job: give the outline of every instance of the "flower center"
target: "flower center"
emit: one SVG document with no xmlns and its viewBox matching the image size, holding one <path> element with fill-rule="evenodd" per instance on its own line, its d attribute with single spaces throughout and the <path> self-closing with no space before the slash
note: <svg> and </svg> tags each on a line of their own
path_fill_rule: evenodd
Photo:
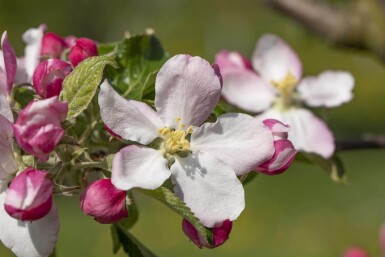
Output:
<svg viewBox="0 0 385 257">
<path fill-rule="evenodd" d="M 287 95 L 291 94 L 296 85 L 297 85 L 298 81 L 296 77 L 294 77 L 290 71 L 288 71 L 284 79 L 283 79 L 279 81 L 272 81 L 271 84 L 279 90 L 281 94 L 286 95 Z"/>
<path fill-rule="evenodd" d="M 271 81 L 271 83 L 274 87 L 278 89 L 279 93 L 279 97 L 276 100 L 275 105 L 283 111 L 288 109 L 291 106 L 296 103 L 296 94 L 293 92 L 298 82 L 297 78 L 289 71 L 288 71 L 284 79 L 283 79 L 279 81 Z"/>
<path fill-rule="evenodd" d="M 178 154 L 184 156 L 189 154 L 190 148 L 190 143 L 188 138 L 189 136 L 192 132 L 192 126 L 191 126 L 186 129 L 184 124 L 179 124 L 180 119 L 177 119 L 177 125 L 178 129 L 171 129 L 166 127 L 164 128 L 159 129 L 159 132 L 164 139 L 163 146 L 163 151 L 165 155 L 171 154 L 170 155 Z"/>
</svg>

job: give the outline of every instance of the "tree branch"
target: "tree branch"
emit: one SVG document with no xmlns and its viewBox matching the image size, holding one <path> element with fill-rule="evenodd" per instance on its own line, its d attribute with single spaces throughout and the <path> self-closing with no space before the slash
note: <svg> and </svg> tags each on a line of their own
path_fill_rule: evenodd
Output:
<svg viewBox="0 0 385 257">
<path fill-rule="evenodd" d="M 359 139 L 345 140 L 337 140 L 336 145 L 336 150 L 339 151 L 355 150 L 370 149 L 377 149 L 384 148 L 385 150 L 385 135 L 374 135 L 368 134 L 363 136 Z"/>
<path fill-rule="evenodd" d="M 328 4 L 325 2 L 310 0 L 264 0 L 268 5 L 295 19 L 310 30 L 333 44 L 346 46 L 365 49 L 372 51 L 385 62 L 385 9 L 383 0 L 355 0 L 344 6 L 344 8 L 338 8 L 334 5 Z"/>
</svg>

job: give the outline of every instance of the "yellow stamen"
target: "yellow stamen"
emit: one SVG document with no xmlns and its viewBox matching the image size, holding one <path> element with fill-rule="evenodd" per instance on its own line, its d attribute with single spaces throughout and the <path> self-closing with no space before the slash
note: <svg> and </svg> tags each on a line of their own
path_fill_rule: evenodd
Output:
<svg viewBox="0 0 385 257">
<path fill-rule="evenodd" d="M 288 71 L 284 79 L 279 81 L 273 81 L 271 82 L 274 87 L 275 87 L 282 92 L 280 93 L 288 94 L 286 93 L 291 93 L 294 88 L 298 82 L 297 78 L 289 71 Z"/>
<path fill-rule="evenodd" d="M 190 143 L 188 139 L 186 137 L 190 134 L 191 134 L 193 129 L 191 125 L 187 130 L 175 130 L 168 128 L 163 128 L 159 129 L 160 136 L 161 135 L 162 135 L 164 139 L 163 148 L 165 154 L 176 154 L 182 152 L 186 153 L 186 152 L 190 151 Z"/>
</svg>

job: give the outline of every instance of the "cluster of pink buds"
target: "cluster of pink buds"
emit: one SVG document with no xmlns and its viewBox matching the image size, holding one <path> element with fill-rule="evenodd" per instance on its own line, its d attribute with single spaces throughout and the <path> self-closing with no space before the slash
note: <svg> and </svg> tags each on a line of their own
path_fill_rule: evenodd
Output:
<svg viewBox="0 0 385 257">
<path fill-rule="evenodd" d="M 92 40 L 87 38 L 76 38 L 71 36 L 63 38 L 56 34 L 51 32 L 46 32 L 42 38 L 41 45 L 41 57 L 44 60 L 38 64 L 33 73 L 33 85 L 36 91 L 42 98 L 46 98 L 59 95 L 61 91 L 64 78 L 69 75 L 73 68 L 77 66 L 82 61 L 90 57 L 99 55 L 98 54 L 96 43 Z M 67 57 L 62 55 L 69 49 L 68 57 L 69 63 L 65 60 Z"/>
</svg>

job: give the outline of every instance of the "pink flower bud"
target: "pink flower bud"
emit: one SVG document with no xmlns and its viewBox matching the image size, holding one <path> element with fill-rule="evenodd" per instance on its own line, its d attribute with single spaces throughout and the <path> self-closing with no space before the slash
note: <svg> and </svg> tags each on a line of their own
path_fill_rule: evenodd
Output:
<svg viewBox="0 0 385 257">
<path fill-rule="evenodd" d="M 16 122 L 13 126 L 16 140 L 21 148 L 25 151 L 39 158 L 40 161 L 47 161 L 50 153 L 56 146 L 64 134 L 64 130 L 62 129 L 61 124 L 65 119 L 68 111 L 68 107 L 67 103 L 59 101 L 57 96 L 49 98 L 30 102 L 20 113 Z"/>
<path fill-rule="evenodd" d="M 43 37 L 42 42 L 41 55 L 46 57 L 60 59 L 61 56 L 63 52 L 68 46 L 64 39 L 56 34 L 55 34 L 51 32 L 47 32 Z"/>
<path fill-rule="evenodd" d="M 343 257 L 369 257 L 369 256 L 365 251 L 360 248 L 356 247 L 354 247 L 349 249 L 344 253 Z"/>
<path fill-rule="evenodd" d="M 297 152 L 294 147 L 291 141 L 287 140 L 289 127 L 286 125 L 276 120 L 268 119 L 263 121 L 265 125 L 269 128 L 273 135 L 274 141 L 275 152 L 271 159 L 260 165 L 256 169 L 256 171 L 263 173 L 267 175 L 275 175 L 279 174 L 283 172 L 290 166 L 294 159 Z"/>
<path fill-rule="evenodd" d="M 75 44 L 71 49 L 68 57 L 73 66 L 75 67 L 82 61 L 90 57 L 99 55 L 98 54 L 97 47 L 94 41 L 91 40 L 87 38 L 81 38 L 77 39 Z"/>
<path fill-rule="evenodd" d="M 183 219 L 182 224 L 182 228 L 185 234 L 200 248 L 204 247 L 209 248 L 214 248 L 219 246 L 223 244 L 229 237 L 232 227 L 232 222 L 229 220 L 225 220 L 222 224 L 211 229 L 213 235 L 211 244 L 206 244 L 204 243 L 195 227 L 188 221 L 185 219 Z"/>
<path fill-rule="evenodd" d="M 62 89 L 62 84 L 64 79 L 72 70 L 71 65 L 59 59 L 49 59 L 41 62 L 36 68 L 33 75 L 33 85 L 37 93 L 43 98 L 48 98 L 54 96 L 58 96 Z"/>
<path fill-rule="evenodd" d="M 126 192 L 118 189 L 111 183 L 111 179 L 102 179 L 94 182 L 87 187 L 81 196 L 81 207 L 83 211 L 86 215 L 92 216 L 98 222 L 104 224 L 108 224 L 116 222 L 123 218 L 128 217 L 128 212 L 126 206 Z"/>
<path fill-rule="evenodd" d="M 32 168 L 28 168 L 14 178 L 9 186 L 8 190 L 6 191 L 5 206 L 4 206 L 7 213 L 14 218 L 24 221 L 32 221 L 37 220 L 45 216 L 51 210 L 52 204 L 53 182 L 49 177 L 49 173 L 44 171 L 38 170 Z"/>
<path fill-rule="evenodd" d="M 252 66 L 250 61 L 244 56 L 238 52 L 234 52 L 222 51 L 218 53 L 217 53 L 215 57 L 215 63 L 219 65 L 219 66 L 222 72 L 223 71 L 229 68 L 238 68 L 252 70 Z"/>
</svg>

